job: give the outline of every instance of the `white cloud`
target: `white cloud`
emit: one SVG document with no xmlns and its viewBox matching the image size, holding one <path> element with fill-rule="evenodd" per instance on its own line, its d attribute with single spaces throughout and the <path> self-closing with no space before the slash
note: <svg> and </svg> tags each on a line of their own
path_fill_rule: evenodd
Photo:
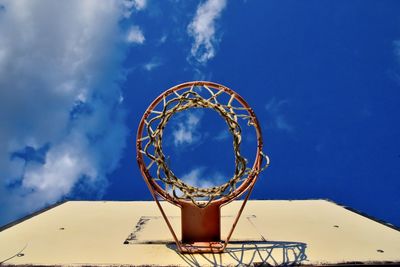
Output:
<svg viewBox="0 0 400 267">
<path fill-rule="evenodd" d="M 127 40 L 129 43 L 142 44 L 144 43 L 145 39 L 144 35 L 143 34 L 141 29 L 137 26 L 132 26 L 128 32 L 127 36 Z"/>
<path fill-rule="evenodd" d="M 217 172 L 218 173 L 209 174 L 205 172 L 205 168 L 201 167 L 192 170 L 188 173 L 179 178 L 189 185 L 201 188 L 207 188 L 211 187 L 218 186 L 224 183 L 224 176 L 221 174 Z"/>
<path fill-rule="evenodd" d="M 393 43 L 394 49 L 394 53 L 397 58 L 397 61 L 398 59 L 400 63 L 400 40 L 395 40 Z"/>
<path fill-rule="evenodd" d="M 285 107 L 289 104 L 289 100 L 279 100 L 279 101 L 274 98 L 272 98 L 266 105 L 265 107 L 267 112 L 270 116 L 270 125 L 275 129 L 287 132 L 291 132 L 294 130 L 293 126 L 289 123 L 285 115 L 284 116 Z"/>
<path fill-rule="evenodd" d="M 119 23 L 127 10 L 126 6 L 116 1 L 96 1 L 82 0 L 57 2 L 42 0 L 0 1 L 0 5 L 5 6 L 0 12 L 0 120 L 0 206 L 0 224 L 33 210 L 45 206 L 73 193 L 78 184 L 97 194 L 103 193 L 107 185 L 106 175 L 115 169 L 121 156 L 128 130 L 124 124 L 125 113 L 121 105 L 122 94 L 117 84 L 122 78 L 121 66 L 127 48 L 126 43 L 122 41 Z"/>
<path fill-rule="evenodd" d="M 216 134 L 214 138 L 215 140 L 220 141 L 225 140 L 229 138 L 230 134 L 229 130 L 223 130 L 221 131 L 217 134 Z"/>
<path fill-rule="evenodd" d="M 138 10 L 142 10 L 146 7 L 147 3 L 147 0 L 134 0 L 133 3 L 134 3 L 134 7 Z"/>
<path fill-rule="evenodd" d="M 215 56 L 215 47 L 219 41 L 216 36 L 216 21 L 220 16 L 222 12 L 226 5 L 226 0 L 207 0 L 207 1 L 199 5 L 196 12 L 195 16 L 191 22 L 188 27 L 188 34 L 194 38 L 194 42 L 191 49 L 191 56 L 199 62 L 204 64 Z"/>
<path fill-rule="evenodd" d="M 198 131 L 198 127 L 203 113 L 197 112 L 186 112 L 181 114 L 180 115 L 180 122 L 178 122 L 175 128 L 172 133 L 174 140 L 174 145 L 177 146 L 184 145 L 188 145 L 193 143 L 199 141 L 201 136 Z"/>
<path fill-rule="evenodd" d="M 162 61 L 158 58 L 155 57 L 153 58 L 148 62 L 143 65 L 143 68 L 148 71 L 151 71 L 156 68 L 162 65 Z"/>
<path fill-rule="evenodd" d="M 275 122 L 277 129 L 289 132 L 293 131 L 293 127 L 287 122 L 286 118 L 282 115 L 276 115 L 275 120 Z"/>
<path fill-rule="evenodd" d="M 125 7 L 123 14 L 124 17 L 130 17 L 133 11 L 140 11 L 145 9 L 147 4 L 147 0 L 126 0 L 122 1 L 122 3 Z"/>
<path fill-rule="evenodd" d="M 163 34 L 159 40 L 159 44 L 164 44 L 167 40 L 168 36 L 169 35 L 165 34 L 164 35 Z"/>
<path fill-rule="evenodd" d="M 395 60 L 400 64 L 400 40 L 394 40 L 393 43 L 393 52 L 395 56 Z M 400 75 L 397 71 L 393 70 L 388 72 L 390 73 L 389 74 L 394 81 L 399 85 L 400 85 Z M 1 57 L 1 51 L 0 53 L 0 59 Z"/>
</svg>

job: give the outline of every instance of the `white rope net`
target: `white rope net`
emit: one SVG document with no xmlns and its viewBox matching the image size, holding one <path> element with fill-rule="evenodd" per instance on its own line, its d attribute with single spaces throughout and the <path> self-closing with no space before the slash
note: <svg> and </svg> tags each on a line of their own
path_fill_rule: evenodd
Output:
<svg viewBox="0 0 400 267">
<path fill-rule="evenodd" d="M 148 159 L 146 165 L 147 172 L 153 180 L 164 185 L 164 190 L 177 199 L 189 200 L 199 207 L 205 207 L 215 199 L 232 194 L 243 181 L 250 177 L 255 177 L 264 169 L 269 165 L 269 158 L 261 152 L 261 156 L 266 159 L 266 164 L 264 168 L 260 169 L 247 168 L 247 160 L 241 153 L 240 146 L 242 142 L 242 130 L 240 126 L 239 120 L 243 120 L 247 121 L 247 125 L 255 127 L 256 120 L 249 108 L 244 107 L 236 100 L 234 92 L 223 87 L 219 88 L 210 87 L 204 84 L 193 85 L 178 92 L 174 90 L 171 95 L 164 95 L 157 108 L 162 110 L 150 110 L 147 117 L 145 115 L 145 130 L 142 136 L 139 140 L 143 144 L 140 152 Z M 168 122 L 174 114 L 193 108 L 208 108 L 217 112 L 226 122 L 233 139 L 233 145 L 235 157 L 235 168 L 233 176 L 225 183 L 221 185 L 207 188 L 201 188 L 195 187 L 186 183 L 174 174 L 167 163 L 167 157 L 163 154 L 162 143 L 164 130 Z"/>
</svg>

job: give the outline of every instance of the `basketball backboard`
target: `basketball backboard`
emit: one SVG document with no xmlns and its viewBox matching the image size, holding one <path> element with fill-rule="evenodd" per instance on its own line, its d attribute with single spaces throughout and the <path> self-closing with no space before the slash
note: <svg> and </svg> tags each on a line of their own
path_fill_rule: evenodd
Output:
<svg viewBox="0 0 400 267">
<path fill-rule="evenodd" d="M 160 266 L 195 266 L 256 265 L 260 264 L 283 265 L 295 264 L 308 265 L 371 264 L 400 264 L 400 231 L 392 227 L 366 217 L 327 200 L 299 200 L 293 201 L 281 200 L 251 200 L 246 207 L 229 244 L 224 253 L 218 254 L 180 254 L 154 202 L 136 201 L 127 202 L 109 201 L 68 201 L 30 217 L 2 228 L 0 234 L 0 262 L 5 265 L 13 265 L 102 266 L 106 265 L 131 266 L 155 265 Z M 241 201 L 235 201 L 229 205 L 223 207 L 221 217 L 222 237 L 226 232 Z M 174 228 L 180 234 L 180 210 L 167 202 L 161 202 Z"/>
</svg>

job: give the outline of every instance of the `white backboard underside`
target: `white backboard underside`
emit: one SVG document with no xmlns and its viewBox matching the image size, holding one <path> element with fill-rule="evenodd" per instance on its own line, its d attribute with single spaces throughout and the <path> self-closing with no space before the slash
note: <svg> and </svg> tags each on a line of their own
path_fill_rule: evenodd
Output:
<svg viewBox="0 0 400 267">
<path fill-rule="evenodd" d="M 245 209 L 226 252 L 221 254 L 183 255 L 178 253 L 165 223 L 154 202 L 78 201 L 69 201 L 0 231 L 0 264 L 19 265 L 103 266 L 107 265 L 122 266 L 158 265 L 165 266 L 231 265 L 268 263 L 273 265 L 288 264 L 319 265 L 327 264 L 332 265 L 346 263 L 377 263 L 381 264 L 400 263 L 400 231 L 360 215 L 326 200 L 300 200 L 296 201 L 250 201 Z M 222 209 L 222 236 L 226 234 L 242 201 L 235 201 Z M 167 203 L 162 203 L 178 235 L 180 231 L 180 213 L 179 209 Z"/>
<path fill-rule="evenodd" d="M 170 243 L 174 242 L 171 233 L 168 231 L 160 231 L 160 225 L 166 224 L 162 216 L 142 216 L 139 220 L 131 234 L 125 239 L 125 244 L 153 244 Z M 231 239 L 232 242 L 238 241 L 255 242 L 266 241 L 253 225 L 256 219 L 255 215 L 242 216 L 244 217 L 239 222 L 236 227 L 235 235 Z M 222 216 L 221 221 L 222 240 L 226 240 L 226 235 L 232 225 L 234 220 L 234 216 Z M 177 236 L 181 236 L 180 221 L 180 216 L 168 216 L 169 220 L 172 226 L 176 231 Z"/>
</svg>

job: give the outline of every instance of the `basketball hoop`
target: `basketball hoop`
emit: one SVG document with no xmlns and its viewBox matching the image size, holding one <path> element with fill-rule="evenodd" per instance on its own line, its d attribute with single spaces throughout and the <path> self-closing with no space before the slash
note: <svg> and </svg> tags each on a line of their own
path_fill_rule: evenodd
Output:
<svg viewBox="0 0 400 267">
<path fill-rule="evenodd" d="M 245 205 L 250 195 L 259 174 L 262 170 L 269 166 L 269 158 L 262 151 L 262 135 L 260 126 L 254 112 L 241 96 L 229 88 L 215 83 L 203 81 L 195 81 L 181 84 L 171 88 L 164 92 L 153 101 L 144 114 L 139 124 L 136 143 L 137 153 L 137 160 L 142 174 L 168 226 L 180 252 L 185 253 L 221 253 L 227 245 Z M 177 113 L 191 108 L 209 108 L 217 112 L 226 122 L 233 139 L 233 144 L 235 155 L 235 168 L 234 175 L 224 184 L 208 188 L 200 188 L 187 184 L 174 174 L 168 165 L 162 147 L 163 134 L 165 127 L 172 116 Z M 220 228 L 220 208 L 247 192 L 246 196 L 229 233 L 225 241 L 221 241 Z M 240 147 L 242 139 L 242 131 L 239 123 L 240 119 L 247 120 L 247 125 L 255 128 L 257 139 L 257 149 L 253 166 L 248 169 L 246 158 L 241 155 Z M 178 239 L 159 201 L 158 196 L 181 208 L 182 240 Z M 261 166 L 264 158 L 266 160 L 265 167 Z"/>
</svg>

